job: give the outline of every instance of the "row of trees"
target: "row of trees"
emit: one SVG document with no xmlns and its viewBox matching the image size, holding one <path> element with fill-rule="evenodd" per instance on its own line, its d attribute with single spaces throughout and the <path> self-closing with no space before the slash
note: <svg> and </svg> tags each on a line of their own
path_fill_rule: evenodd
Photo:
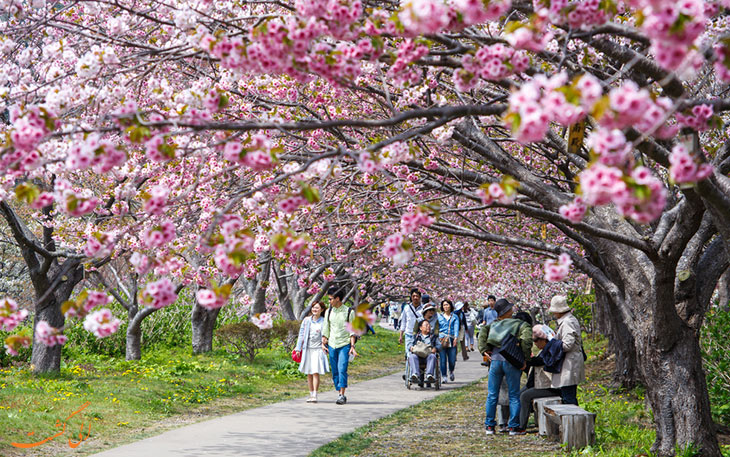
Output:
<svg viewBox="0 0 730 457">
<path fill-rule="evenodd" d="M 355 297 L 395 294 L 398 286 L 416 284 L 469 299 L 492 289 L 538 303 L 591 277 L 625 383 L 645 383 L 657 430 L 656 453 L 670 456 L 677 445 L 696 444 L 705 455 L 719 456 L 699 349 L 699 329 L 719 283 L 726 298 L 730 244 L 730 145 L 725 128 L 730 74 L 730 39 L 727 35 L 727 2 L 643 0 L 606 1 L 350 0 L 297 0 L 293 2 L 126 1 L 57 3 L 8 1 L 0 32 L 0 95 L 8 108 L 0 165 L 3 169 L 3 215 L 32 281 L 36 326 L 45 321 L 44 336 L 65 326 L 64 303 L 75 297 L 74 311 L 110 323 L 90 308 L 105 300 L 76 295 L 79 281 L 102 281 L 135 321 L 174 301 L 180 287 L 196 288 L 197 347 L 205 351 L 217 310 L 229 301 L 235 287 L 246 289 L 253 311 L 264 312 L 268 285 L 285 317 L 292 317 L 334 280 L 348 280 Z M 33 345 L 33 363 L 37 371 L 58 369 L 61 346 Z"/>
</svg>

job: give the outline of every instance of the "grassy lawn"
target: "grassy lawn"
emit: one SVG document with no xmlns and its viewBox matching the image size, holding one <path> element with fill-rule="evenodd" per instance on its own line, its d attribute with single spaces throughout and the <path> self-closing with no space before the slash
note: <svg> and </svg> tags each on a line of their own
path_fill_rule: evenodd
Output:
<svg viewBox="0 0 730 457">
<path fill-rule="evenodd" d="M 116 358 L 94 355 L 79 355 L 65 361 L 59 374 L 52 376 L 32 376 L 26 367 L 0 368 L 0 455 L 8 457 L 85 455 L 111 447 L 157 434 L 167 429 L 213 417 L 307 394 L 306 377 L 298 372 L 297 366 L 282 347 L 262 351 L 253 363 L 248 363 L 219 349 L 209 354 L 194 356 L 189 348 L 156 349 L 144 353 L 141 361 L 129 362 Z M 364 337 L 358 344 L 359 357 L 351 364 L 350 374 L 355 382 L 391 373 L 402 368 L 402 347 L 397 346 L 397 334 L 379 328 L 378 334 Z M 29 449 L 12 448 L 11 442 L 36 443 L 61 431 L 55 427 L 57 421 L 66 422 L 66 431 L 59 437 Z M 78 442 L 79 430 L 83 427 L 85 437 L 90 426 L 90 437 L 73 450 L 68 441 Z M 324 376 L 321 391 L 332 388 L 331 377 Z M 82 408 L 88 402 L 83 411 L 67 420 L 70 414 Z"/>
<path fill-rule="evenodd" d="M 349 433 L 313 452 L 310 457 L 378 456 L 401 457 L 426 455 L 455 456 L 472 455 L 501 457 L 534 456 L 600 456 L 621 457 L 648 456 L 655 436 L 650 411 L 645 409 L 643 392 L 639 389 L 629 392 L 616 392 L 607 388 L 613 367 L 611 359 L 604 358 L 605 340 L 586 340 L 585 349 L 589 356 L 587 367 L 587 381 L 579 389 L 579 401 L 582 407 L 597 414 L 596 430 L 597 444 L 583 450 L 566 453 L 558 444 L 537 436 L 537 429 L 528 429 L 528 435 L 517 437 L 498 434 L 488 438 L 484 433 L 484 404 L 486 397 L 486 381 L 479 382 L 401 411 Z M 725 455 L 730 456 L 730 446 L 724 446 Z"/>
</svg>

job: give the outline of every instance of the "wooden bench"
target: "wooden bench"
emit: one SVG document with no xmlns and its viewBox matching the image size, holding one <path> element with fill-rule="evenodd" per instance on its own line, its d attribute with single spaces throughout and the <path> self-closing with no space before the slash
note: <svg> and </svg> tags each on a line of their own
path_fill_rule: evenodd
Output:
<svg viewBox="0 0 730 457">
<path fill-rule="evenodd" d="M 544 404 L 543 408 L 548 436 L 557 437 L 561 443 L 565 444 L 568 450 L 576 448 L 580 449 L 595 442 L 595 420 L 596 414 L 587 411 L 575 405 L 553 404 Z"/>
<path fill-rule="evenodd" d="M 540 436 L 548 436 L 548 426 L 544 409 L 545 405 L 554 404 L 562 404 L 561 396 L 551 396 L 538 398 L 533 400 L 533 410 L 535 414 L 535 422 L 538 428 L 538 432 Z"/>
</svg>

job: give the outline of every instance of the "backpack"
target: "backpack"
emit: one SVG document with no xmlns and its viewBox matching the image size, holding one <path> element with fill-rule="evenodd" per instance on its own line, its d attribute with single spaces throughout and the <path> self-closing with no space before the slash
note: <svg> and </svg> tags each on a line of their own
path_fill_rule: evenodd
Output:
<svg viewBox="0 0 730 457">
<path fill-rule="evenodd" d="M 331 307 L 327 309 L 326 316 L 328 328 L 330 325 L 330 317 L 332 309 Z M 346 319 L 348 322 L 350 319 L 351 313 L 353 312 L 353 308 L 352 307 L 348 307 L 348 311 Z M 359 340 L 359 336 L 355 335 L 355 341 Z"/>
</svg>

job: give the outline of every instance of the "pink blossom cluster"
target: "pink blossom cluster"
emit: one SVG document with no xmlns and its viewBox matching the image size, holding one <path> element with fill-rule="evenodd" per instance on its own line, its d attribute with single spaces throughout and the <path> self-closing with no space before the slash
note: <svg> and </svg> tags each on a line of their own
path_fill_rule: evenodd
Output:
<svg viewBox="0 0 730 457">
<path fill-rule="evenodd" d="M 329 30 L 335 37 L 342 38 L 346 38 L 349 34 L 349 27 L 358 20 L 362 14 L 363 10 L 362 4 L 360 0 L 295 0 L 295 6 L 296 10 L 299 15 L 304 18 L 314 18 L 323 21 L 327 24 Z"/>
<path fill-rule="evenodd" d="M 285 213 L 290 214 L 294 213 L 300 207 L 309 203 L 305 198 L 300 195 L 293 195 L 279 201 L 278 205 L 279 209 Z"/>
<path fill-rule="evenodd" d="M 238 254 L 242 253 L 244 255 L 248 254 L 248 252 L 241 252 L 240 247 L 237 243 L 225 243 L 217 245 L 214 257 L 214 263 L 219 270 L 231 278 L 237 278 L 243 271 L 244 267 L 242 263 L 235 260 Z"/>
<path fill-rule="evenodd" d="M 691 114 L 685 115 L 677 112 L 676 117 L 677 123 L 682 127 L 688 127 L 697 131 L 706 131 L 709 127 L 709 121 L 713 118 L 714 110 L 712 105 L 703 104 L 699 105 L 693 106 L 691 110 Z"/>
<path fill-rule="evenodd" d="M 41 192 L 38 196 L 30 205 L 31 208 L 37 209 L 41 209 L 54 203 L 54 194 L 49 192 Z"/>
<path fill-rule="evenodd" d="M 675 135 L 679 128 L 675 125 L 666 125 L 667 118 L 672 109 L 672 100 L 667 97 L 658 97 L 654 100 L 647 89 L 641 89 L 632 81 L 627 81 L 619 87 L 612 89 L 609 93 L 609 108 L 599 121 L 602 126 L 612 129 L 622 129 L 628 127 L 633 127 L 644 133 L 651 133 L 658 138 L 669 138 Z"/>
<path fill-rule="evenodd" d="M 87 237 L 87 240 L 83 249 L 84 255 L 91 258 L 103 258 L 111 254 L 114 249 L 115 244 L 112 235 L 105 233 L 97 232 Z"/>
<path fill-rule="evenodd" d="M 412 64 L 428 54 L 429 50 L 427 46 L 411 39 L 407 39 L 399 44 L 395 61 L 388 71 L 389 76 L 397 83 L 407 83 L 414 84 L 418 82 L 421 77 L 419 69 L 412 66 Z M 440 2 L 440 0 L 435 1 Z"/>
<path fill-rule="evenodd" d="M 127 157 L 124 151 L 118 148 L 110 140 L 101 140 L 99 135 L 90 135 L 84 140 L 75 142 L 69 150 L 65 163 L 67 170 L 82 170 L 92 167 L 96 173 L 106 173 L 116 166 L 120 166 L 126 162 Z"/>
<path fill-rule="evenodd" d="M 146 229 L 142 232 L 142 241 L 146 248 L 157 248 L 165 245 L 175 239 L 176 233 L 175 225 L 171 220 L 167 219 L 160 222 L 160 224 L 150 228 Z"/>
<path fill-rule="evenodd" d="M 310 239 L 306 236 L 299 236 L 289 233 L 275 234 L 272 239 L 280 238 L 282 242 L 276 242 L 272 241 L 272 245 L 277 252 L 281 252 L 285 254 L 297 254 L 303 256 L 310 254 Z"/>
<path fill-rule="evenodd" d="M 262 134 L 256 134 L 246 138 L 243 142 L 229 141 L 225 146 L 223 155 L 226 160 L 235 163 L 250 167 L 254 170 L 259 171 L 270 169 L 274 164 L 274 159 L 272 151 L 272 146 L 269 136 Z"/>
<path fill-rule="evenodd" d="M 147 256 L 138 252 L 134 252 L 129 259 L 130 264 L 132 265 L 136 273 L 141 276 L 147 273 L 152 266 L 149 261 Z"/>
<path fill-rule="evenodd" d="M 509 204 L 513 203 L 516 197 L 516 192 L 508 196 L 500 183 L 492 183 L 487 185 L 483 185 L 478 188 L 475 193 L 480 198 L 483 205 L 489 205 L 496 201 L 502 204 Z"/>
<path fill-rule="evenodd" d="M 362 151 L 359 155 L 359 159 L 358 163 L 360 170 L 367 174 L 371 174 L 383 169 L 381 164 L 374 159 L 372 155 L 369 151 Z"/>
<path fill-rule="evenodd" d="M 717 78 L 726 83 L 730 83 L 730 40 L 723 42 L 719 42 L 714 45 L 713 49 L 716 60 L 714 64 L 714 68 Z"/>
<path fill-rule="evenodd" d="M 411 258 L 413 254 L 405 236 L 401 233 L 394 233 L 386 238 L 382 250 L 382 254 L 392 260 L 396 266 L 401 266 L 407 263 Z"/>
<path fill-rule="evenodd" d="M 323 273 L 323 279 L 326 281 L 334 281 L 336 277 L 334 270 L 331 268 L 327 268 Z"/>
<path fill-rule="evenodd" d="M 406 142 L 397 141 L 382 148 L 379 152 L 379 161 L 381 165 L 386 166 L 394 165 L 407 160 L 412 157 L 409 146 Z"/>
<path fill-rule="evenodd" d="M 408 235 L 417 231 L 421 226 L 428 227 L 435 221 L 435 218 L 421 210 L 416 210 L 407 213 L 402 216 L 400 222 L 401 230 L 400 230 L 403 235 Z"/>
<path fill-rule="evenodd" d="M 451 0 L 450 3 L 453 10 L 456 14 L 452 13 L 452 17 L 461 17 L 462 23 L 464 27 L 482 23 L 486 21 L 498 19 L 508 11 L 511 7 L 511 0 L 491 0 L 487 2 L 480 0 Z"/>
<path fill-rule="evenodd" d="M 148 194 L 142 194 L 145 201 L 143 205 L 143 209 L 147 214 L 154 215 L 160 215 L 166 210 L 168 198 L 170 190 L 169 187 L 162 185 L 158 185 L 151 188 Z"/>
<path fill-rule="evenodd" d="M 582 194 L 585 203 L 595 206 L 614 203 L 618 212 L 641 223 L 647 223 L 657 219 L 661 214 L 666 204 L 667 192 L 661 180 L 653 175 L 648 168 L 642 166 L 636 167 L 627 177 L 619 168 L 606 166 L 600 163 L 595 163 L 580 174 L 580 179 Z"/>
<path fill-rule="evenodd" d="M 533 142 L 542 140 L 546 134 L 549 127 L 549 123 L 554 121 L 563 125 L 571 125 L 584 118 L 601 96 L 602 89 L 598 79 L 589 74 L 582 75 L 571 88 L 564 87 L 568 81 L 566 73 L 559 73 L 549 78 L 541 74 L 537 75 L 509 97 L 509 109 L 504 121 L 517 140 L 523 143 Z M 566 91 L 573 91 L 571 99 L 566 98 Z"/>
<path fill-rule="evenodd" d="M 24 309 L 20 309 L 14 300 L 6 297 L 0 300 L 0 327 L 3 331 L 10 332 L 14 330 L 28 315 L 28 311 Z"/>
<path fill-rule="evenodd" d="M 145 146 L 147 158 L 151 161 L 160 163 L 169 161 L 175 159 L 175 149 L 169 136 L 158 134 L 153 136 L 145 142 Z"/>
<path fill-rule="evenodd" d="M 112 312 L 108 308 L 103 308 L 87 315 L 83 324 L 84 328 L 98 338 L 102 338 L 110 336 L 118 331 L 121 321 L 113 316 Z"/>
<path fill-rule="evenodd" d="M 146 306 L 148 306 L 159 309 L 174 303 L 177 298 L 175 287 L 171 281 L 167 278 L 162 278 L 157 281 L 148 283 L 141 295 L 142 301 Z"/>
<path fill-rule="evenodd" d="M 199 289 L 196 293 L 196 299 L 199 304 L 203 307 L 209 310 L 212 310 L 220 308 L 226 304 L 230 296 L 219 292 L 217 294 L 215 290 L 207 289 Z"/>
<path fill-rule="evenodd" d="M 598 155 L 598 161 L 605 165 L 624 169 L 632 166 L 634 162 L 634 157 L 632 153 L 632 145 L 626 139 L 622 131 L 617 129 L 598 128 L 591 133 L 586 140 L 586 144 L 588 148 L 592 149 L 594 153 Z"/>
<path fill-rule="evenodd" d="M 602 7 L 600 0 L 551 0 L 549 3 L 548 16 L 551 22 L 557 25 L 568 24 L 570 27 L 578 29 L 587 29 L 605 23 L 608 19 L 605 11 Z M 541 0 L 532 0 L 536 11 L 540 10 L 545 2 Z"/>
<path fill-rule="evenodd" d="M 203 98 L 202 102 L 204 107 L 211 112 L 217 112 L 226 107 L 228 103 L 227 97 L 220 90 L 212 89 L 207 92 Z"/>
<path fill-rule="evenodd" d="M 91 213 L 99 205 L 100 201 L 95 197 L 90 195 L 90 191 L 75 191 L 67 180 L 63 179 L 56 179 L 54 186 L 54 199 L 59 205 L 59 209 L 63 212 L 71 216 L 79 217 Z"/>
<path fill-rule="evenodd" d="M 112 302 L 112 298 L 106 293 L 99 291 L 92 291 L 87 294 L 86 298 L 82 301 L 76 300 L 78 301 L 66 302 L 71 304 L 64 315 L 69 318 L 86 316 L 92 309 L 98 306 L 104 306 Z"/>
<path fill-rule="evenodd" d="M 512 75 L 524 72 L 529 67 L 529 57 L 525 51 L 517 51 L 513 48 L 500 43 L 489 46 L 485 46 L 477 50 L 474 55 L 466 54 L 462 59 L 462 65 L 463 69 L 486 80 L 496 81 Z"/>
<path fill-rule="evenodd" d="M 675 70 L 684 62 L 696 40 L 704 32 L 706 19 L 704 0 L 681 0 L 677 2 L 659 2 L 655 5 L 647 6 L 643 11 L 646 18 L 643 23 L 642 29 L 651 40 L 652 45 L 650 51 L 655 57 L 658 64 L 668 70 Z"/>
<path fill-rule="evenodd" d="M 21 347 L 26 348 L 30 347 L 33 338 L 23 334 L 15 334 L 5 339 L 4 347 L 7 352 L 12 356 L 19 356 L 19 350 Z"/>
<path fill-rule="evenodd" d="M 580 196 L 576 196 L 573 202 L 565 205 L 561 205 L 559 209 L 560 214 L 572 222 L 576 223 L 580 222 L 583 218 L 587 210 L 587 207 Z"/>
<path fill-rule="evenodd" d="M 34 150 L 44 137 L 57 127 L 57 122 L 53 113 L 48 112 L 45 108 L 41 108 L 37 106 L 29 106 L 24 112 L 17 104 L 10 109 L 10 121 L 12 125 L 12 129 L 10 133 L 10 138 L 15 149 L 20 151 L 27 152 Z"/>
<path fill-rule="evenodd" d="M 269 329 L 273 327 L 272 315 L 268 313 L 262 313 L 251 316 L 250 321 L 261 329 Z"/>
<path fill-rule="evenodd" d="M 64 345 L 68 338 L 63 334 L 61 330 L 57 328 L 51 327 L 47 321 L 41 320 L 36 324 L 35 331 L 35 335 L 36 341 L 46 346 L 51 347 L 58 345 Z"/>
<path fill-rule="evenodd" d="M 307 293 L 310 295 L 316 295 L 321 289 L 320 284 L 316 282 L 313 282 L 307 289 Z"/>
<path fill-rule="evenodd" d="M 572 262 L 572 261 L 568 253 L 563 253 L 559 255 L 557 262 L 551 259 L 546 260 L 544 267 L 544 279 L 549 282 L 558 282 L 563 280 L 568 276 Z"/>
<path fill-rule="evenodd" d="M 712 175 L 713 171 L 712 165 L 708 163 L 699 163 L 687 150 L 685 146 L 681 144 L 677 144 L 673 149 L 669 157 L 670 165 L 669 171 L 671 180 L 676 183 L 691 183 L 700 181 Z"/>
<path fill-rule="evenodd" d="M 353 238 L 354 245 L 358 248 L 362 248 L 368 244 L 368 241 L 366 237 L 366 233 L 364 229 L 359 229 L 355 234 Z"/>
<path fill-rule="evenodd" d="M 398 14 L 398 18 L 407 36 L 414 36 L 441 32 L 450 23 L 450 9 L 443 0 L 406 0 L 401 3 L 401 10 Z"/>
</svg>

